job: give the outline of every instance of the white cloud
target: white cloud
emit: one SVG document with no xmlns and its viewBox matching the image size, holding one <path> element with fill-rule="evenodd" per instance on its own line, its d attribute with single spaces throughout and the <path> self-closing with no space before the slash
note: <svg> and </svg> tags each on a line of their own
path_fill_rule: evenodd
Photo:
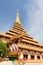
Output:
<svg viewBox="0 0 43 65">
<path fill-rule="evenodd" d="M 30 0 L 30 2 L 28 2 L 25 8 L 27 13 L 27 17 L 30 17 L 27 19 L 26 17 L 26 21 L 28 21 L 27 23 L 28 28 L 29 26 L 28 25 L 30 25 L 30 29 L 27 28 L 27 30 L 30 30 L 28 32 L 41 43 L 43 43 L 43 0 Z M 30 22 L 31 22 L 31 23 L 30 24 Z"/>
</svg>

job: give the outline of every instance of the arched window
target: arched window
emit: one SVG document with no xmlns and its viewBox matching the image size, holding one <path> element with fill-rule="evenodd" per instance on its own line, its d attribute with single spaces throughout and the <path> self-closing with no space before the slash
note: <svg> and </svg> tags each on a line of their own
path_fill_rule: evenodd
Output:
<svg viewBox="0 0 43 65">
<path fill-rule="evenodd" d="M 34 55 L 31 55 L 31 59 L 34 59 Z"/>
<path fill-rule="evenodd" d="M 24 53 L 23 58 L 25 60 L 29 59 L 28 58 L 28 55 L 25 55 Z"/>
<path fill-rule="evenodd" d="M 40 59 L 40 56 L 37 56 L 37 59 Z"/>
</svg>

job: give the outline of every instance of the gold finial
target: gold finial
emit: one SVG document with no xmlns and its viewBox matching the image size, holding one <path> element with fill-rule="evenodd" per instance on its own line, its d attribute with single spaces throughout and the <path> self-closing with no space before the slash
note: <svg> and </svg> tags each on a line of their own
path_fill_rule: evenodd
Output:
<svg viewBox="0 0 43 65">
<path fill-rule="evenodd" d="M 18 9 L 16 11 L 16 16 L 19 16 Z"/>
<path fill-rule="evenodd" d="M 22 24 L 20 22 L 18 10 L 17 8 L 16 14 L 16 18 L 15 23 L 17 23 Z"/>
</svg>

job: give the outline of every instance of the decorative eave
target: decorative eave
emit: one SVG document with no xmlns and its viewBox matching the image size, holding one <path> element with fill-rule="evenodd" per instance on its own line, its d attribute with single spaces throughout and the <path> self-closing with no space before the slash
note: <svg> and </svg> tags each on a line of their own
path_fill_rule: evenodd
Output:
<svg viewBox="0 0 43 65">
<path fill-rule="evenodd" d="M 34 51 L 43 52 L 43 49 L 33 46 L 31 46 L 23 44 L 18 43 L 17 46 L 22 49 L 33 50 Z"/>
</svg>

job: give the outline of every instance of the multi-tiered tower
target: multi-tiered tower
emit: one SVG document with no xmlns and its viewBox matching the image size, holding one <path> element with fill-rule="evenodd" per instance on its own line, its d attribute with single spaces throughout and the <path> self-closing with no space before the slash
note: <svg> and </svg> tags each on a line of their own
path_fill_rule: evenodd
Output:
<svg viewBox="0 0 43 65">
<path fill-rule="evenodd" d="M 31 36 L 26 33 L 26 32 L 22 27 L 19 17 L 18 11 L 17 10 L 16 17 L 15 21 L 12 27 L 9 31 L 4 34 L 0 33 L 0 38 L 2 38 L 7 41 L 7 45 L 10 50 L 9 53 L 9 55 L 15 55 L 15 49 L 17 51 L 16 54 L 17 54 L 19 50 L 20 54 L 19 58 L 22 59 L 38 59 L 42 60 L 43 58 L 43 45 L 39 44 L 39 42 L 35 41 Z"/>
</svg>

